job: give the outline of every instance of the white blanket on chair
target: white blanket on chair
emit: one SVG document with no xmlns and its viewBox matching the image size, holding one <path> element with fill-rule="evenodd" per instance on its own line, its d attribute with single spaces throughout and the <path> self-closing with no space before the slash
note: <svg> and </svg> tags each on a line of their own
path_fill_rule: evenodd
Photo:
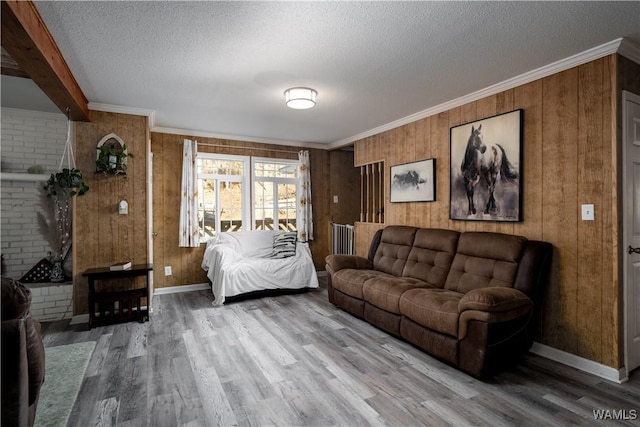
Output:
<svg viewBox="0 0 640 427">
<path fill-rule="evenodd" d="M 296 247 L 296 256 L 278 259 L 270 258 L 273 241 L 273 231 L 251 231 L 244 232 L 221 233 L 216 241 L 209 241 L 203 257 L 202 268 L 207 271 L 207 276 L 212 283 L 212 289 L 214 296 L 213 305 L 222 305 L 227 297 L 239 295 L 258 290 L 275 289 L 287 289 L 318 288 L 318 281 L 310 250 L 307 243 L 297 242 Z"/>
</svg>

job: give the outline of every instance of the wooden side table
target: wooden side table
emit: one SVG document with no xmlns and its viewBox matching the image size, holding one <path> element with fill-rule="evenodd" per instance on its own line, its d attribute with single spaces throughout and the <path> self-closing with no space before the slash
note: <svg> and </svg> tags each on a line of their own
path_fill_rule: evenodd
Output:
<svg viewBox="0 0 640 427">
<path fill-rule="evenodd" d="M 111 271 L 109 267 L 94 268 L 86 270 L 82 275 L 88 278 L 89 291 L 88 298 L 89 320 L 89 329 L 95 326 L 138 320 L 142 322 L 149 319 L 149 307 L 142 307 L 142 299 L 147 297 L 147 306 L 149 299 L 148 295 L 149 285 L 149 274 L 153 269 L 152 264 L 137 264 L 128 269 L 119 271 Z M 145 276 L 145 287 L 118 291 L 107 291 L 95 292 L 95 280 L 105 281 L 126 278 L 137 277 Z M 96 317 L 96 303 L 99 311 Z"/>
</svg>

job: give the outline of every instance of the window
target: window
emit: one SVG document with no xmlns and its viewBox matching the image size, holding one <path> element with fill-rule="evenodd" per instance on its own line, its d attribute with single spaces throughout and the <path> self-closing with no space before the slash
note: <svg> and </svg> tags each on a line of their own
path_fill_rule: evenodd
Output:
<svg viewBox="0 0 640 427">
<path fill-rule="evenodd" d="M 248 182 L 246 177 L 249 166 L 249 157 L 235 156 L 199 154 L 197 163 L 198 171 L 198 216 L 200 227 L 200 236 L 204 241 L 213 236 L 218 231 L 239 231 L 247 228 L 249 217 L 247 208 L 249 204 Z"/>
<path fill-rule="evenodd" d="M 291 231 L 296 231 L 297 195 L 297 181 L 296 177 L 297 161 L 255 158 L 252 161 L 253 180 L 253 216 L 255 229 L 277 229 Z"/>
<path fill-rule="evenodd" d="M 264 230 L 278 229 L 296 231 L 297 194 L 296 161 L 203 153 L 198 154 L 198 213 L 201 240 L 205 241 L 219 232 L 223 232 L 259 229 Z"/>
</svg>

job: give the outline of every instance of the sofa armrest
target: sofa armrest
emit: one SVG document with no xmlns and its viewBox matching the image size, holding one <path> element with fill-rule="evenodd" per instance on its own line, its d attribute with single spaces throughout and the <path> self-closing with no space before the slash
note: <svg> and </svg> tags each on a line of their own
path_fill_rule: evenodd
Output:
<svg viewBox="0 0 640 427">
<path fill-rule="evenodd" d="M 459 302 L 458 307 L 460 315 L 458 329 L 458 338 L 461 340 L 465 338 L 467 334 L 470 321 L 478 321 L 491 324 L 505 323 L 526 316 L 530 317 L 532 310 L 533 304 L 532 300 L 523 293 L 512 288 L 500 287 L 489 287 L 473 290 L 464 295 Z"/>
<path fill-rule="evenodd" d="M 353 255 L 334 254 L 326 256 L 326 270 L 331 273 L 334 273 L 343 269 L 373 269 L 373 263 L 366 258 Z"/>
<path fill-rule="evenodd" d="M 467 310 L 474 310 L 492 313 L 498 313 L 521 309 L 522 307 L 530 308 L 533 303 L 529 297 L 516 289 L 504 287 L 489 287 L 483 288 L 475 289 L 465 294 L 459 302 L 458 307 L 459 314 Z"/>
</svg>

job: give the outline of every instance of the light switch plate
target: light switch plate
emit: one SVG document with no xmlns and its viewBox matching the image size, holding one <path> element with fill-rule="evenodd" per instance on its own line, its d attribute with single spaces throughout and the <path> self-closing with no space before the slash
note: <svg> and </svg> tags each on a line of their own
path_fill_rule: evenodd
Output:
<svg viewBox="0 0 640 427">
<path fill-rule="evenodd" d="M 594 216 L 594 205 L 592 204 L 583 204 L 582 207 L 582 220 L 585 221 L 592 221 L 595 219 Z"/>
<path fill-rule="evenodd" d="M 170 266 L 166 266 L 164 267 L 165 271 L 165 276 L 171 276 L 172 274 L 172 267 Z"/>
<path fill-rule="evenodd" d="M 338 195 L 333 195 L 333 203 L 336 204 L 338 203 Z"/>
</svg>

